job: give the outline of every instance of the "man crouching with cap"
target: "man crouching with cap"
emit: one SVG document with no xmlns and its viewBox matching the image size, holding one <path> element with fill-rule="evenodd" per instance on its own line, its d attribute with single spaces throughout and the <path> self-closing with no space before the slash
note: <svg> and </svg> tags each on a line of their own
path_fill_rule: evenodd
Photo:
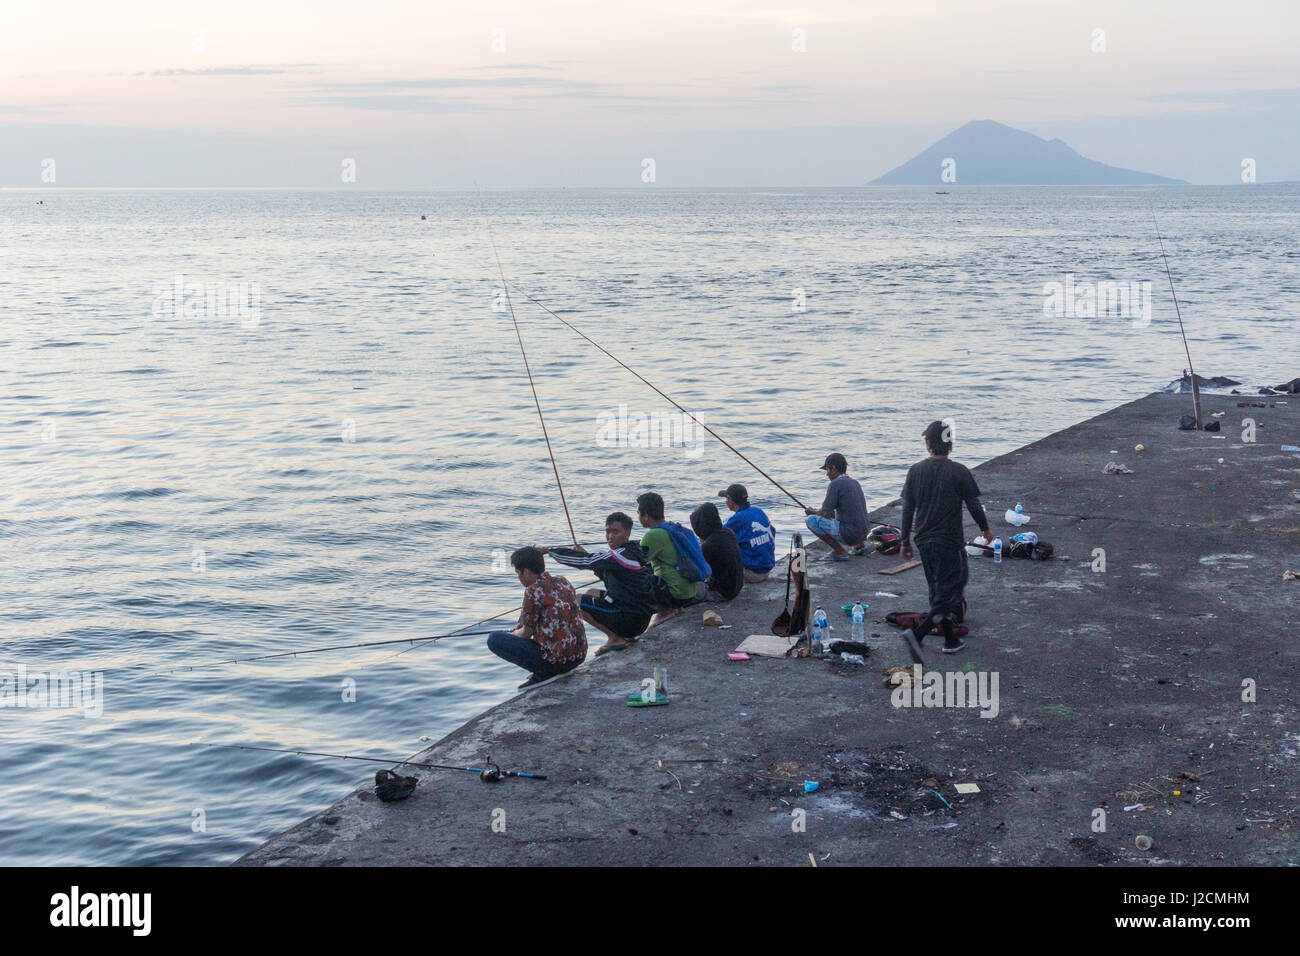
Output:
<svg viewBox="0 0 1300 956">
<path fill-rule="evenodd" d="M 865 498 L 858 481 L 848 476 L 846 459 L 842 454 L 834 453 L 827 456 L 821 468 L 830 483 L 821 509 L 805 508 L 807 526 L 819 539 L 827 544 L 831 551 L 823 560 L 846 561 L 850 555 L 846 545 L 856 554 L 865 554 L 868 528 Z"/>
</svg>

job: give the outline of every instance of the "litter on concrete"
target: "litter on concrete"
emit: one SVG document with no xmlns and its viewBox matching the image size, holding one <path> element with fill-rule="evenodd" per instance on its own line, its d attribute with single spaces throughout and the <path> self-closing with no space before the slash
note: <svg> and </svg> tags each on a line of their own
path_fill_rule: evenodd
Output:
<svg viewBox="0 0 1300 956">
<path fill-rule="evenodd" d="M 1120 463 L 1111 461 L 1103 468 L 1102 473 L 1107 475 L 1114 474 L 1134 474 L 1133 470 Z"/>
</svg>

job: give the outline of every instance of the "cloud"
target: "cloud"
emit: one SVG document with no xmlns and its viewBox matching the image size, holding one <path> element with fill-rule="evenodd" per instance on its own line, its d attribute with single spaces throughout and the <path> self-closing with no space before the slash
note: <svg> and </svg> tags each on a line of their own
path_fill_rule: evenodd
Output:
<svg viewBox="0 0 1300 956">
<path fill-rule="evenodd" d="M 185 68 L 177 68 L 138 72 L 130 75 L 139 76 L 164 76 L 168 77 L 183 76 L 244 76 L 296 74 L 306 72 L 307 68 L 319 66 L 317 64 L 286 64 L 274 66 L 263 67 L 241 66 L 237 67 Z"/>
</svg>

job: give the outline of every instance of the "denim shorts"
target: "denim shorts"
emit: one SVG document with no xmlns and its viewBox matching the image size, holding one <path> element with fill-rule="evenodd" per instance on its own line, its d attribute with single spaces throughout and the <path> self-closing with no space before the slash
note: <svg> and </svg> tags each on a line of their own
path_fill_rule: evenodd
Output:
<svg viewBox="0 0 1300 956">
<path fill-rule="evenodd" d="M 844 544 L 840 531 L 840 522 L 836 519 L 830 519 L 817 515 L 811 515 L 806 518 L 806 525 L 811 531 L 831 537 Z"/>
</svg>

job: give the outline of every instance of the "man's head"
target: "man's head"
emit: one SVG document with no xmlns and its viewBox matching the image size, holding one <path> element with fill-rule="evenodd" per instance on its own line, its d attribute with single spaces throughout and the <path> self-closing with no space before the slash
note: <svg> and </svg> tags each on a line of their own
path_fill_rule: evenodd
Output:
<svg viewBox="0 0 1300 956">
<path fill-rule="evenodd" d="M 827 480 L 832 480 L 840 475 L 847 473 L 847 463 L 845 457 L 839 453 L 832 453 L 827 456 L 821 468 L 826 474 Z"/>
<path fill-rule="evenodd" d="M 614 512 L 607 517 L 605 525 L 605 539 L 611 549 L 616 549 L 626 545 L 630 539 L 633 526 L 632 518 L 622 512 Z"/>
<path fill-rule="evenodd" d="M 937 420 L 930 423 L 923 433 L 927 448 L 931 454 L 943 456 L 949 454 L 953 445 L 951 427 L 942 421 Z"/>
<path fill-rule="evenodd" d="M 641 525 L 651 529 L 664 521 L 664 503 L 661 496 L 653 492 L 646 492 L 637 497 L 638 519 Z"/>
<path fill-rule="evenodd" d="M 734 483 L 718 493 L 718 496 L 724 498 L 727 508 L 734 513 L 748 507 L 748 495 L 746 487 L 738 483 Z"/>
<path fill-rule="evenodd" d="M 510 558 L 511 563 L 522 585 L 526 587 L 531 587 L 545 571 L 544 556 L 538 549 L 530 546 L 525 546 L 513 552 Z"/>
</svg>

